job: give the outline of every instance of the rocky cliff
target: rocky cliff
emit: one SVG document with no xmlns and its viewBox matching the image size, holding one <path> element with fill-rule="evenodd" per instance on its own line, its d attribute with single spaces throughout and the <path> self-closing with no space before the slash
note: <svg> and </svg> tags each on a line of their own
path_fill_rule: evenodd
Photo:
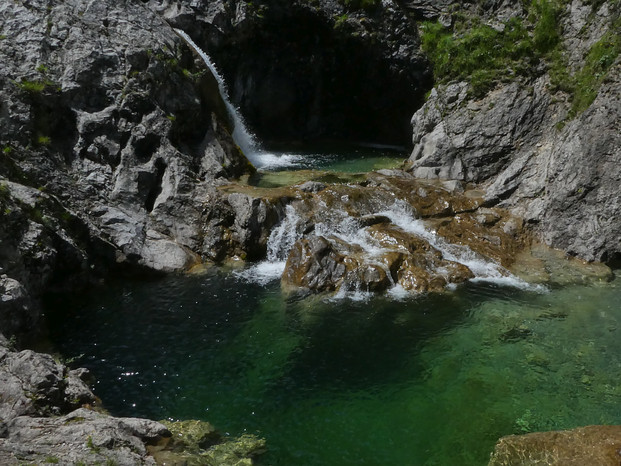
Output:
<svg viewBox="0 0 621 466">
<path fill-rule="evenodd" d="M 618 220 L 621 206 L 618 164 L 621 160 L 621 40 L 619 36 L 620 12 L 616 2 L 534 2 L 530 7 L 504 2 L 489 2 L 488 9 L 454 11 L 444 36 L 455 45 L 451 51 L 459 58 L 460 47 L 470 46 L 472 54 L 481 53 L 468 78 L 453 70 L 441 78 L 424 105 L 412 118 L 414 147 L 409 162 L 409 170 L 417 177 L 461 180 L 480 184 L 486 191 L 486 205 L 504 206 L 525 219 L 541 241 L 575 256 L 591 261 L 615 262 L 621 253 L 621 231 Z M 502 44 L 504 40 L 519 41 L 523 50 L 507 46 L 497 53 L 476 42 L 477 35 Z M 484 73 L 496 74 L 483 90 L 477 88 Z M 461 19 L 467 11 L 479 18 L 477 24 L 469 24 Z M 437 69 L 447 68 L 436 48 Z M 483 53 L 493 57 L 496 62 L 485 59 Z"/>
</svg>

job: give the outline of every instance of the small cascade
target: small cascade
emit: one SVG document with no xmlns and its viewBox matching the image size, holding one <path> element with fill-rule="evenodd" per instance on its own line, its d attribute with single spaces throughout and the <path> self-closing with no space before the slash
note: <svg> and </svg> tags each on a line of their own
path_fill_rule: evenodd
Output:
<svg viewBox="0 0 621 466">
<path fill-rule="evenodd" d="M 267 247 L 268 251 L 267 256 L 267 261 L 272 262 L 280 262 L 285 263 L 287 259 L 290 250 L 296 241 L 302 237 L 301 227 L 302 222 L 294 207 L 289 204 L 285 210 L 285 216 L 281 223 L 272 231 L 268 240 Z"/>
<path fill-rule="evenodd" d="M 445 259 L 465 265 L 474 273 L 475 277 L 472 281 L 483 281 L 525 289 L 533 286 L 516 277 L 500 265 L 486 258 L 464 245 L 450 243 L 441 237 L 434 231 L 427 228 L 421 219 L 416 218 L 410 206 L 405 201 L 396 201 L 392 207 L 378 214 L 388 217 L 396 225 L 405 231 L 420 237 L 427 241 L 431 246 L 440 251 Z"/>
<path fill-rule="evenodd" d="M 416 218 L 411 208 L 406 202 L 396 201 L 393 205 L 377 214 L 388 218 L 395 225 L 406 232 L 422 238 L 441 253 L 444 259 L 465 265 L 476 275 L 472 281 L 482 281 L 524 289 L 533 289 L 533 286 L 519 279 L 498 264 L 473 251 L 469 247 L 450 243 L 428 228 L 422 220 Z M 391 250 L 378 244 L 359 220 L 340 209 L 332 209 L 322 221 L 315 224 L 314 234 L 328 238 L 334 238 L 358 251 L 354 253 L 367 264 L 384 268 L 392 285 L 388 292 L 394 299 L 400 299 L 409 294 L 398 283 L 394 283 L 390 272 L 379 258 Z M 248 281 L 264 284 L 280 278 L 284 270 L 289 252 L 296 241 L 302 238 L 305 222 L 291 205 L 287 205 L 283 221 L 272 231 L 267 244 L 268 252 L 266 260 L 238 273 L 240 277 Z M 353 290 L 340 289 L 332 298 L 366 299 L 373 294 L 363 289 Z M 441 275 L 443 270 L 437 270 Z"/>
<path fill-rule="evenodd" d="M 285 211 L 285 216 L 279 225 L 274 228 L 271 233 L 267 243 L 267 258 L 268 259 L 235 274 L 246 281 L 262 284 L 266 284 L 274 280 L 279 280 L 284 271 L 288 255 L 290 250 L 296 241 L 302 237 L 302 228 L 303 224 L 301 219 L 295 210 L 291 205 L 287 205 Z"/>
</svg>

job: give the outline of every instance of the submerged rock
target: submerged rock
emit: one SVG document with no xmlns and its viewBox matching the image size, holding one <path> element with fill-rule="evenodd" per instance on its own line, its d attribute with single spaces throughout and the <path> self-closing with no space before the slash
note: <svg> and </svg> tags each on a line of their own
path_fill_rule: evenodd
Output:
<svg viewBox="0 0 621 466">
<path fill-rule="evenodd" d="M 254 464 L 254 458 L 266 452 L 265 440 L 253 435 L 247 434 L 234 438 L 225 437 L 219 434 L 208 422 L 191 420 L 187 421 L 161 421 L 169 429 L 172 435 L 170 442 L 149 447 L 149 451 L 157 463 L 165 465 L 211 465 L 234 466 L 250 465 Z"/>
<path fill-rule="evenodd" d="M 513 435 L 501 438 L 496 445 L 489 462 L 489 466 L 502 466 L 506 465 L 521 466 L 536 464 L 543 464 L 551 466 L 579 466 L 586 465 L 611 466 L 621 464 L 621 426 L 589 426 L 565 431 L 540 432 L 523 435 Z"/>
</svg>

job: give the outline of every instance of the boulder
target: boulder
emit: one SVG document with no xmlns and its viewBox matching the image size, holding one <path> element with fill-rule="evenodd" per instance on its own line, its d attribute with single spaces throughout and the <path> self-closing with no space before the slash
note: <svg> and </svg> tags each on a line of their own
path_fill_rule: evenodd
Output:
<svg viewBox="0 0 621 466">
<path fill-rule="evenodd" d="M 498 466 L 505 465 L 522 466 L 537 464 L 543 464 L 551 466 L 577 466 L 586 465 L 611 466 L 621 464 L 621 426 L 588 426 L 565 431 L 539 432 L 522 435 L 513 435 L 501 438 L 496 445 L 488 466 Z"/>
</svg>

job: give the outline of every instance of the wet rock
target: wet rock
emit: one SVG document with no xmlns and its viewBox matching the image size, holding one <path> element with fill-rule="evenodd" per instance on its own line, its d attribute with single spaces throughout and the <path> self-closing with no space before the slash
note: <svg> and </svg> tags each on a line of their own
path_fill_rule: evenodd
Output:
<svg viewBox="0 0 621 466">
<path fill-rule="evenodd" d="M 290 251 L 282 278 L 284 288 L 304 288 L 314 291 L 334 291 L 340 286 L 344 279 L 348 268 L 345 262 L 345 256 L 337 252 L 324 237 L 311 235 L 296 242 Z"/>
<path fill-rule="evenodd" d="M 588 426 L 566 431 L 539 432 L 523 435 L 513 435 L 501 438 L 496 445 L 489 462 L 489 466 L 544 464 L 554 466 L 575 466 L 588 464 L 593 465 L 609 466 L 618 465 L 621 461 L 621 426 Z"/>
</svg>

